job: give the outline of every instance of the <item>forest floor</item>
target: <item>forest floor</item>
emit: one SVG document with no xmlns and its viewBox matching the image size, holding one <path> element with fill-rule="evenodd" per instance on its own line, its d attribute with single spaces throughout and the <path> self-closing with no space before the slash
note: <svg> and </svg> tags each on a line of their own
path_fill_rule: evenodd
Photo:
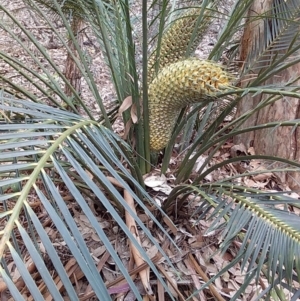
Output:
<svg viewBox="0 0 300 301">
<path fill-rule="evenodd" d="M 173 261 L 174 265 L 181 274 L 181 282 L 176 280 L 176 273 L 168 269 L 163 260 L 161 264 L 170 278 L 181 292 L 189 292 L 203 284 L 205 280 L 194 277 L 196 271 L 201 270 L 209 279 L 217 274 L 223 267 L 231 262 L 239 250 L 240 243 L 235 241 L 232 247 L 222 255 L 217 252 L 221 239 L 220 233 L 206 233 L 211 223 L 203 220 L 195 226 L 196 217 L 191 218 L 189 212 L 196 211 L 199 206 L 197 199 L 191 199 L 189 203 L 182 207 L 176 215 L 170 216 L 177 228 L 167 227 L 167 231 L 174 234 L 174 240 L 181 252 L 172 245 L 165 244 L 162 236 L 157 232 L 156 238 Z M 46 22 L 27 7 L 22 0 L 0 0 L 1 4 L 13 11 L 22 23 L 48 51 L 55 64 L 63 71 L 67 54 L 62 45 L 55 37 Z M 106 106 L 111 107 L 115 102 L 116 97 L 113 85 L 110 79 L 110 74 L 99 46 L 87 27 L 84 36 L 84 48 L 91 63 L 90 67 L 95 79 L 98 90 Z M 83 214 L 76 209 L 70 200 L 69 205 L 75 213 L 74 218 L 96 262 L 102 264 L 102 273 L 105 281 L 113 281 L 115 277 L 114 264 L 109 257 L 106 250 L 96 236 L 93 229 Z M 238 263 L 214 282 L 215 289 L 223 296 L 224 300 L 229 300 L 244 282 L 245 271 L 241 271 L 241 267 Z M 174 186 L 173 181 L 174 177 L 173 173 L 174 169 L 171 165 L 169 172 L 164 176 L 160 176 L 159 169 L 148 175 L 145 180 L 150 192 L 157 201 L 162 202 Z M 119 254 L 123 254 L 122 259 L 125 263 L 130 255 L 126 240 L 118 231 L 118 225 L 114 223 L 108 215 L 97 212 L 99 221 Z M 32 69 L 41 74 L 43 71 L 35 64 L 33 60 L 15 40 L 4 31 L 0 29 L 0 40 L 1 50 L 28 65 L 32 62 Z M 240 178 L 236 179 L 248 187 L 274 189 L 278 188 L 277 180 L 271 173 L 257 176 Z M 196 55 L 201 58 L 206 58 L 215 43 L 222 24 L 221 22 L 212 26 L 197 49 Z M 5 74 L 16 84 L 28 89 L 41 100 L 43 96 L 34 87 L 2 61 L 0 65 L 0 74 Z M 254 301 L 258 292 L 266 288 L 267 281 L 264 277 L 260 277 L 259 282 L 252 281 L 249 285 L 241 300 Z M 242 146 L 234 146 L 230 140 L 222 153 L 218 153 L 213 159 L 215 164 L 234 154 L 231 152 L 242 153 L 248 153 L 255 150 L 247 150 Z M 233 164 L 210 175 L 204 180 L 211 181 L 228 176 L 237 175 L 241 167 Z M 90 91 L 83 80 L 82 85 L 82 98 L 96 117 L 100 116 L 100 111 L 94 102 Z M 82 300 L 98 300 L 93 297 L 90 286 L 86 283 L 85 279 L 78 276 L 76 283 L 78 293 L 82 294 Z M 70 252 L 64 253 L 65 249 L 63 242 L 56 239 L 56 246 L 67 267 L 72 258 Z M 27 43 L 30 50 L 35 51 L 25 34 L 12 26 L 11 30 L 23 43 Z M 211 292 L 208 288 L 202 293 L 195 296 L 193 300 L 212 300 Z M 157 250 L 149 247 L 149 242 L 141 232 L 142 246 L 149 252 L 154 254 Z M 124 127 L 123 123 L 117 122 L 114 128 L 117 134 L 122 134 Z M 151 230 L 151 222 L 143 212 L 138 212 L 139 215 Z M 12 300 L 4 290 L 1 294 L 1 301 Z M 189 260 L 187 255 L 192 251 L 197 259 L 196 263 Z M 172 160 L 174 168 L 176 165 L 176 160 L 180 160 L 180 156 L 174 153 Z M 248 163 L 254 170 L 261 163 L 253 161 Z M 57 30 L 64 35 L 65 30 L 57 21 Z M 233 1 L 228 1 L 223 10 L 228 10 Z M 178 298 L 178 292 L 170 286 L 175 298 Z M 47 227 L 52 231 L 56 231 L 51 222 Z M 202 157 L 197 162 L 197 166 L 206 159 Z M 36 53 L 36 57 L 42 61 L 43 57 Z M 126 300 L 134 300 L 134 297 L 129 295 Z M 43 67 L 51 69 L 46 61 Z M 196 165 L 193 174 L 198 173 Z M 0 18 L 5 17 L 0 11 Z M 7 27 L 11 21 L 7 19 Z M 106 261 L 102 261 L 106 255 Z"/>
</svg>

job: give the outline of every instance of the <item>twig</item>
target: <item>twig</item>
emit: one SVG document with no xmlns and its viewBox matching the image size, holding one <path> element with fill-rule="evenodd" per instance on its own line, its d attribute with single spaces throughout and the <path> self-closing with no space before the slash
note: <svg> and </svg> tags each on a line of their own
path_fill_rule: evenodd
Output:
<svg viewBox="0 0 300 301">
<path fill-rule="evenodd" d="M 189 257 L 189 258 L 198 274 L 199 274 L 204 281 L 207 282 L 210 280 L 205 273 L 198 264 L 196 260 L 194 258 L 192 254 L 190 252 Z M 225 299 L 220 295 L 216 289 L 213 284 L 211 284 L 208 286 L 213 296 L 219 301 L 225 301 Z"/>
<path fill-rule="evenodd" d="M 186 299 L 181 293 L 178 289 L 176 285 L 173 283 L 173 279 L 167 274 L 163 267 L 159 264 L 157 266 L 158 268 L 170 284 L 174 290 L 175 290 L 178 295 L 180 299 L 180 300 L 185 301 Z"/>
<path fill-rule="evenodd" d="M 125 214 L 126 224 L 129 229 L 129 230 L 136 240 L 136 241 L 141 247 L 141 242 L 135 221 L 133 217 L 131 216 L 127 210 L 125 210 Z M 145 290 L 148 296 L 149 295 L 153 295 L 153 293 L 149 282 L 150 276 L 150 269 L 148 266 L 147 268 L 139 272 L 140 278 Z M 139 251 L 130 239 L 129 243 L 131 251 L 132 251 L 133 257 L 137 266 L 141 265 L 145 262 L 141 255 Z M 130 193 L 125 189 L 124 190 L 124 199 L 130 207 L 135 214 L 136 214 L 135 206 L 134 205 L 134 201 Z"/>
<path fill-rule="evenodd" d="M 143 264 L 135 268 L 128 272 L 130 276 L 136 275 L 137 274 L 144 269 L 148 267 L 148 263 L 146 262 L 143 263 Z M 117 285 L 121 282 L 125 280 L 125 278 L 122 274 L 121 276 L 119 276 L 114 280 L 107 284 L 106 285 L 107 288 L 109 288 Z M 95 293 L 93 292 L 91 292 L 86 295 L 80 298 L 80 301 L 84 301 L 89 299 L 95 295 Z M 161 258 L 162 257 L 160 253 L 156 254 L 151 260 L 153 264 L 157 263 Z"/>
</svg>

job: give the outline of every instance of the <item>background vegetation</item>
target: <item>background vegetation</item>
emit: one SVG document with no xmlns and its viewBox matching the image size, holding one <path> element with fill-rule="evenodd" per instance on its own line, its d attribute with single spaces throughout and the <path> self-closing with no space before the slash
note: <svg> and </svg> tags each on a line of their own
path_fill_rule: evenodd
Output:
<svg viewBox="0 0 300 301">
<path fill-rule="evenodd" d="M 298 130 L 299 119 L 275 120 L 254 125 L 246 122 L 256 113 L 288 98 L 299 101 L 298 75 L 272 83 L 267 81 L 298 63 L 300 5 L 297 0 L 272 1 L 265 11 L 255 11 L 255 0 L 237 0 L 227 12 L 222 1 L 143 1 L 139 4 L 127 0 L 106 2 L 97 0 L 82 1 L 26 0 L 24 10 L 31 17 L 42 21 L 52 35 L 47 45 L 41 42 L 39 27 L 28 27 L 16 9 L 11 10 L 7 4 L 0 4 L 0 30 L 11 39 L 10 48 L 0 47 L 0 57 L 4 72 L 0 73 L 1 88 L 0 164 L 1 236 L 0 246 L 2 289 L 13 300 L 86 300 L 95 296 L 100 300 L 111 300 L 128 291 L 140 300 L 157 296 L 158 300 L 184 300 L 190 297 L 201 300 L 212 297 L 216 300 L 239 300 L 248 297 L 252 300 L 297 300 L 299 293 L 299 202 L 289 189 L 273 178 L 276 173 L 299 172 L 300 162 L 282 156 L 258 155 L 252 150 L 237 148 L 232 141 L 238 137 L 269 128 L 268 135 L 280 127 L 287 128 L 291 136 Z M 198 45 L 214 24 L 219 24 L 221 29 L 215 44 L 204 59 L 223 65 L 230 74 L 230 84 L 210 95 L 192 89 L 190 69 L 179 68 L 175 83 L 160 74 L 169 74 L 169 68 L 193 56 Z M 180 107 L 171 137 L 163 151 L 153 151 L 150 146 L 149 118 L 153 115 L 151 93 L 160 75 L 171 92 L 157 92 L 158 103 L 163 103 L 162 99 L 173 101 L 169 94 L 181 84 L 186 89 L 183 95 L 191 105 Z M 84 42 L 91 43 L 98 49 L 110 73 L 114 91 L 114 105 L 108 106 L 100 93 L 91 57 Z M 252 24 L 248 51 L 241 62 L 241 37 L 248 24 Z M 55 43 L 65 50 L 66 65 L 60 66 L 50 51 Z M 227 279 L 238 266 L 244 279 L 238 287 L 231 288 Z M 230 257 L 225 266 L 218 266 L 211 273 L 210 262 L 225 255 Z M 265 97 L 242 111 L 242 103 L 259 95 Z M 210 88 L 217 75 L 208 82 L 201 73 L 194 77 Z M 214 248 L 202 248 L 206 238 L 211 237 Z M 262 186 L 256 175 L 267 175 L 268 181 Z M 116 126 L 125 125 L 121 136 L 113 131 Z M 19 54 L 11 51 L 15 46 L 22 50 Z M 247 185 L 246 178 L 256 185 Z M 260 167 L 250 169 L 255 162 Z M 118 272 L 119 278 L 109 278 Z M 134 258 L 135 267 L 128 258 Z M 246 292 L 250 285 L 254 290 Z"/>
</svg>

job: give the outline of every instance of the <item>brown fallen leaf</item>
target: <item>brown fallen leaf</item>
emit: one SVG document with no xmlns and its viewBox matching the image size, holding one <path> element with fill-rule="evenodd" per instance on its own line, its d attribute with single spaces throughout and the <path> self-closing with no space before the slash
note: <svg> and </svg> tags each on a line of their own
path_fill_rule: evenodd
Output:
<svg viewBox="0 0 300 301">
<path fill-rule="evenodd" d="M 129 96 L 125 98 L 120 107 L 118 113 L 120 115 L 132 106 L 132 96 Z"/>
<path fill-rule="evenodd" d="M 125 211 L 125 214 L 126 224 L 132 234 L 136 240 L 139 244 L 141 247 L 141 242 L 135 221 L 128 211 Z M 139 272 L 140 278 L 145 290 L 148 296 L 149 295 L 153 295 L 153 292 L 150 285 L 150 269 L 149 267 Z M 140 253 L 133 243 L 132 241 L 129 241 L 130 246 L 136 265 L 139 266 L 145 263 Z M 126 190 L 124 190 L 124 199 L 130 207 L 135 214 L 136 214 L 135 206 L 134 205 L 134 201 L 130 193 Z"/>
</svg>

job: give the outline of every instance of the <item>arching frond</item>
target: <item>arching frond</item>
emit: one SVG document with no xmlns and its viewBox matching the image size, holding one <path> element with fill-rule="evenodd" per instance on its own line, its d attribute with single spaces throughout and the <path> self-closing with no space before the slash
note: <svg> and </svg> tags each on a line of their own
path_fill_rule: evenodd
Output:
<svg viewBox="0 0 300 301">
<path fill-rule="evenodd" d="M 282 1 L 274 0 L 271 7 L 262 15 L 255 16 L 252 12 L 248 22 L 253 23 L 253 29 L 257 33 L 251 45 L 251 48 L 244 63 L 244 68 L 243 73 L 252 73 L 257 74 L 261 72 L 265 73 L 264 80 L 274 74 L 286 66 L 293 64 L 299 61 L 297 55 L 299 53 L 300 45 L 299 28 L 300 6 L 299 2 L 294 0 L 288 1 Z M 261 26 L 260 30 L 256 30 L 256 26 Z"/>
<path fill-rule="evenodd" d="M 263 270 L 272 288 L 273 287 L 284 282 L 287 287 L 292 291 L 294 276 L 299 280 L 300 272 L 298 264 L 298 259 L 300 255 L 300 231 L 299 216 L 288 210 L 289 206 L 297 205 L 298 201 L 288 196 L 277 193 L 261 192 L 257 190 L 224 183 L 226 184 L 205 184 L 200 186 L 184 185 L 179 185 L 172 193 L 169 198 L 171 202 L 177 194 L 185 199 L 187 195 L 199 196 L 201 205 L 197 213 L 201 213 L 198 220 L 199 221 L 204 218 L 211 219 L 212 223 L 207 232 L 216 231 L 222 231 L 222 241 L 219 248 L 224 252 L 231 246 L 233 241 L 238 248 L 235 255 L 238 260 L 243 262 L 241 266 L 247 276 L 247 280 L 248 284 L 254 277 L 257 282 Z M 212 281 L 230 268 L 232 266 L 227 266 L 215 277 L 210 280 Z M 239 290 L 231 300 L 236 300 L 239 296 L 240 292 Z M 243 287 L 247 286 L 246 282 Z"/>
<path fill-rule="evenodd" d="M 140 294 L 107 235 L 107 229 L 102 229 L 100 217 L 95 214 L 94 206 L 99 206 L 110 215 L 112 220 L 125 232 L 119 234 L 128 237 L 163 284 L 164 282 L 153 263 L 139 245 L 122 218 L 122 212 L 126 209 L 160 252 L 164 252 L 146 227 L 125 201 L 123 196 L 112 183 L 109 177 L 113 178 L 127 191 L 164 233 L 168 235 L 144 203 L 153 202 L 136 180 L 137 174 L 134 168 L 134 162 L 129 158 L 130 150 L 126 144 L 106 128 L 74 114 L 24 100 L 17 100 L 4 93 L 1 98 L 0 111 L 10 115 L 9 120 L 3 120 L 0 129 L 1 150 L 0 155 L 0 185 L 2 208 L 2 216 L 6 222 L 1 234 L 0 251 L 3 267 L 0 271 L 2 278 L 16 300 L 21 300 L 17 286 L 18 282 L 13 283 L 9 278 L 8 266 L 13 260 L 22 280 L 35 300 L 41 300 L 47 295 L 47 291 L 40 291 L 27 269 L 30 262 L 24 256 L 28 252 L 41 280 L 54 299 L 62 301 L 62 296 L 57 288 L 58 282 L 70 299 L 78 300 L 75 290 L 66 269 L 67 262 L 59 256 L 52 237 L 47 232 L 38 211 L 33 209 L 38 205 L 47 217 L 55 230 L 58 245 L 64 242 L 63 251 L 70 259 L 75 260 L 77 269 L 83 273 L 98 299 L 110 300 L 110 293 L 103 281 L 80 229 L 74 210 L 81 210 L 81 219 L 86 219 L 99 243 L 110 255 L 136 296 Z M 2 257 L 8 247 L 12 257 Z M 50 263 L 53 267 L 51 274 L 47 267 Z M 130 170 L 134 173 L 135 177 L 131 176 Z M 43 248 L 48 252 L 43 254 Z"/>
</svg>

